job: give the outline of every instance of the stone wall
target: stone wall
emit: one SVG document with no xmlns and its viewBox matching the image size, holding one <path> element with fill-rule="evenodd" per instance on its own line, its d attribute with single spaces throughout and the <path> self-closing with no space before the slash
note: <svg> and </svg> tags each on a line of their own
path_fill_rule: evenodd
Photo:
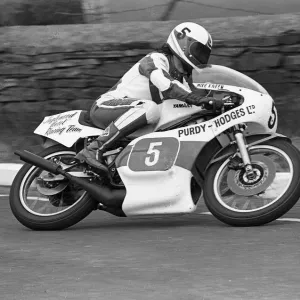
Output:
<svg viewBox="0 0 300 300">
<path fill-rule="evenodd" d="M 64 26 L 61 31 L 62 37 L 54 30 L 54 26 L 50 26 L 31 29 L 31 35 L 28 27 L 0 29 L 0 162 L 13 160 L 12 150 L 19 148 L 24 149 L 39 150 L 40 146 L 32 147 L 40 144 L 40 139 L 32 134 L 33 130 L 45 116 L 73 109 L 88 109 L 95 99 L 114 85 L 123 74 L 136 62 L 149 52 L 161 45 L 169 29 L 148 39 L 132 36 L 132 32 L 143 29 L 130 26 L 127 30 L 130 34 L 116 41 L 116 35 L 108 38 L 104 33 L 106 29 L 102 28 L 103 40 L 99 39 L 94 30 L 97 41 L 92 42 L 91 37 L 84 39 L 82 35 L 77 37 L 69 33 L 78 25 L 70 26 L 68 31 Z M 300 31 L 293 30 L 293 24 L 291 20 L 299 24 L 300 14 L 285 19 L 280 17 L 280 30 L 270 29 L 270 34 L 266 34 L 267 29 L 271 28 L 270 23 L 266 22 L 260 28 L 260 34 L 248 32 L 243 36 L 236 31 L 237 23 L 236 18 L 232 21 L 236 26 L 233 30 L 233 39 L 224 28 L 224 35 L 216 34 L 211 63 L 224 65 L 245 73 L 259 82 L 274 96 L 279 112 L 279 132 L 293 136 L 300 136 L 300 122 L 295 111 L 300 109 L 298 98 L 300 82 Z M 256 25 L 253 18 L 248 19 L 248 30 L 251 23 L 254 29 Z M 122 28 L 122 24 L 114 24 L 114 29 Z M 157 28 L 160 22 L 155 22 L 151 28 Z M 41 28 L 45 29 L 44 36 L 40 36 Z M 169 28 L 174 26 L 173 22 L 167 22 Z M 82 25 L 82 29 L 88 29 L 86 25 Z M 242 24 L 247 23 L 247 17 Z M 64 36 L 67 31 L 68 35 Z"/>
</svg>

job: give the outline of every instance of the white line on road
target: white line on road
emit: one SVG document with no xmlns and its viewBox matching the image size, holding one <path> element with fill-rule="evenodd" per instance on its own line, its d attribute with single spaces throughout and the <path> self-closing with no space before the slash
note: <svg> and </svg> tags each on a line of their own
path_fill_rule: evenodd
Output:
<svg viewBox="0 0 300 300">
<path fill-rule="evenodd" d="M 277 221 L 281 221 L 296 222 L 300 222 L 300 219 L 296 218 L 282 218 L 275 220 Z M 213 215 L 209 212 L 202 212 L 198 214 L 205 215 Z"/>
<path fill-rule="evenodd" d="M 296 222 L 300 222 L 300 219 L 294 218 L 279 218 L 281 219 L 277 219 L 277 221 L 283 221 Z"/>
</svg>

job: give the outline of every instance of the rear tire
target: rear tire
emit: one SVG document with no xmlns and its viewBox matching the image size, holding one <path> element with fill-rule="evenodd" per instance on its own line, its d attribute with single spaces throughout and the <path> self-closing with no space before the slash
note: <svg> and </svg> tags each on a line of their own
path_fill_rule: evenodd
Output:
<svg viewBox="0 0 300 300">
<path fill-rule="evenodd" d="M 10 206 L 12 212 L 18 221 L 26 227 L 35 230 L 61 230 L 74 225 L 89 215 L 96 207 L 96 203 L 87 193 L 71 207 L 65 211 L 51 216 L 42 216 L 34 214 L 24 207 L 24 205 L 21 200 L 21 192 L 24 196 L 24 191 L 21 191 L 22 186 L 25 186 L 24 181 L 30 175 L 28 174 L 39 168 L 25 163 L 16 176 L 11 187 L 10 194 Z M 69 153 L 75 155 L 75 151 L 67 148 L 61 145 L 55 145 L 46 149 L 39 154 L 42 158 L 55 156 L 56 153 Z"/>
<path fill-rule="evenodd" d="M 207 171 L 204 186 L 204 200 L 207 207 L 212 214 L 219 220 L 229 225 L 236 226 L 258 226 L 266 224 L 275 220 L 289 211 L 297 202 L 300 196 L 300 154 L 299 150 L 286 140 L 280 139 L 275 139 L 256 146 L 265 146 L 269 145 L 282 151 L 289 157 L 292 162 L 293 168 L 293 175 L 289 186 L 282 196 L 275 202 L 268 206 L 257 211 L 245 212 L 239 212 L 228 209 L 217 200 L 214 189 L 214 183 L 218 172 L 224 161 L 218 162 L 212 165 Z"/>
</svg>

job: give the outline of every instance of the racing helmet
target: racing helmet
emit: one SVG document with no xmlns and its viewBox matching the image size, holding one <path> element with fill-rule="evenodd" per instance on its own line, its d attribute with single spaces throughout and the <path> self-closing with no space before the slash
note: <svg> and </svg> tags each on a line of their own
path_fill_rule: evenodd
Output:
<svg viewBox="0 0 300 300">
<path fill-rule="evenodd" d="M 211 36 L 207 30 L 203 27 L 195 23 L 189 22 L 185 22 L 176 26 L 172 31 L 169 36 L 167 40 L 167 44 L 170 48 L 174 55 L 178 57 L 182 63 L 185 70 L 190 74 L 195 67 L 199 67 L 208 63 L 212 47 L 213 42 Z"/>
</svg>

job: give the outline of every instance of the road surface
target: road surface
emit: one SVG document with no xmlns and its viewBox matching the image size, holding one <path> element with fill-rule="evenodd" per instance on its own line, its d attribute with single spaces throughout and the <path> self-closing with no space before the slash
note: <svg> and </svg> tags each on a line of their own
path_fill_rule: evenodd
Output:
<svg viewBox="0 0 300 300">
<path fill-rule="evenodd" d="M 300 240 L 299 236 L 300 226 L 300 219 L 276 221 L 266 226 L 251 228 L 235 228 L 224 225 L 211 216 L 199 214 L 207 210 L 202 203 L 196 213 L 179 217 L 164 217 L 127 219 L 114 217 L 104 212 L 93 212 L 86 220 L 67 230 L 55 232 L 36 232 L 26 229 L 15 220 L 9 209 L 7 194 L 9 188 L 1 188 L 0 193 L 0 295 L 1 300 L 58 300 L 62 299 L 113 300 L 182 300 L 205 300 L 300 299 L 300 263 L 299 256 Z M 300 205 L 296 205 L 284 218 L 300 218 Z"/>
</svg>

